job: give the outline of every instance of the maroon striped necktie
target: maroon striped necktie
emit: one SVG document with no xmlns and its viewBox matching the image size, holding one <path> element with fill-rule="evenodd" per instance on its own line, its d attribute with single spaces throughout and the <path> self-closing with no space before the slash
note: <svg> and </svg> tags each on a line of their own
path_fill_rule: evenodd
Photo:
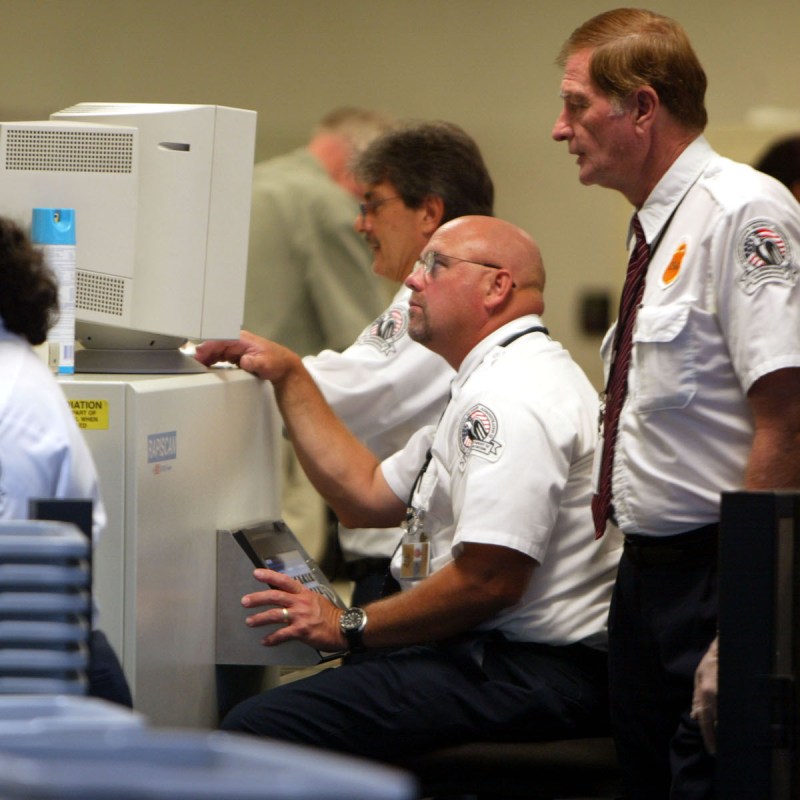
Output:
<svg viewBox="0 0 800 800">
<path fill-rule="evenodd" d="M 611 506 L 612 486 L 612 466 L 620 412 L 624 403 L 628 386 L 628 373 L 632 349 L 632 333 L 637 311 L 644 291 L 646 267 L 650 256 L 650 251 L 637 215 L 633 215 L 632 225 L 636 239 L 629 261 L 621 298 L 616 339 L 606 391 L 606 403 L 603 422 L 603 447 L 597 494 L 593 495 L 592 508 L 596 537 L 600 538 L 604 533 Z"/>
</svg>

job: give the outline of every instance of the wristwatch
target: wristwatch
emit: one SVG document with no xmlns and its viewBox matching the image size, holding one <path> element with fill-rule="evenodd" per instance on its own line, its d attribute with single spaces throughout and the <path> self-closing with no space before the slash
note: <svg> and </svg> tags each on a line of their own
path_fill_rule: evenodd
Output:
<svg viewBox="0 0 800 800">
<path fill-rule="evenodd" d="M 350 652 L 356 653 L 364 650 L 363 633 L 367 624 L 367 615 L 364 609 L 355 606 L 345 610 L 340 618 L 339 623 L 340 629 L 347 641 Z"/>
</svg>

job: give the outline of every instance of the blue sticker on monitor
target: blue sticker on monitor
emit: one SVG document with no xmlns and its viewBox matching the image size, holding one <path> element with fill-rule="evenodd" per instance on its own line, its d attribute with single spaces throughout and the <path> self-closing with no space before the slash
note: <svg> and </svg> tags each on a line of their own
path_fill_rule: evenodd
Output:
<svg viewBox="0 0 800 800">
<path fill-rule="evenodd" d="M 148 435 L 147 446 L 147 457 L 148 463 L 153 463 L 177 459 L 177 435 L 176 431 L 167 432 L 152 434 Z"/>
</svg>

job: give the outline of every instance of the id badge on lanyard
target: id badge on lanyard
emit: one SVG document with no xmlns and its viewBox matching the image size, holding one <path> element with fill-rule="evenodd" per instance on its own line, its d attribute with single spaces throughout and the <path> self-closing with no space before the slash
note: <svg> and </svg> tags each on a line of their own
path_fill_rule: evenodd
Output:
<svg viewBox="0 0 800 800">
<path fill-rule="evenodd" d="M 415 580 L 426 578 L 430 573 L 430 540 L 424 529 L 424 521 L 425 511 L 421 509 L 410 508 L 407 520 L 403 524 L 404 531 L 401 544 L 401 558 L 400 577 L 404 579 Z"/>
<path fill-rule="evenodd" d="M 425 461 L 412 487 L 407 505 L 406 518 L 402 525 L 403 533 L 400 545 L 401 553 L 400 578 L 408 580 L 420 580 L 429 576 L 431 564 L 430 539 L 424 528 L 425 509 L 414 506 L 412 502 L 416 491 L 420 485 L 432 458 L 432 452 L 429 448 Z"/>
</svg>

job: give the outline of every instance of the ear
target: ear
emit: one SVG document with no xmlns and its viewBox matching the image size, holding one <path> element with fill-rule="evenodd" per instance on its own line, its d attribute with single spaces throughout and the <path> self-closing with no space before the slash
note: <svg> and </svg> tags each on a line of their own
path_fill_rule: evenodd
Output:
<svg viewBox="0 0 800 800">
<path fill-rule="evenodd" d="M 655 119 L 656 113 L 661 104 L 657 93 L 651 86 L 642 86 L 635 93 L 633 99 L 634 104 L 633 113 L 633 121 L 636 127 L 646 129 L 652 126 Z"/>
<path fill-rule="evenodd" d="M 445 208 L 443 198 L 437 195 L 427 195 L 420 208 L 421 214 L 420 220 L 423 233 L 429 237 L 441 226 Z"/>
<path fill-rule="evenodd" d="M 487 308 L 492 310 L 503 307 L 512 297 L 514 285 L 513 278 L 510 272 L 506 270 L 492 270 L 491 277 L 491 281 L 488 286 L 484 302 Z"/>
</svg>

